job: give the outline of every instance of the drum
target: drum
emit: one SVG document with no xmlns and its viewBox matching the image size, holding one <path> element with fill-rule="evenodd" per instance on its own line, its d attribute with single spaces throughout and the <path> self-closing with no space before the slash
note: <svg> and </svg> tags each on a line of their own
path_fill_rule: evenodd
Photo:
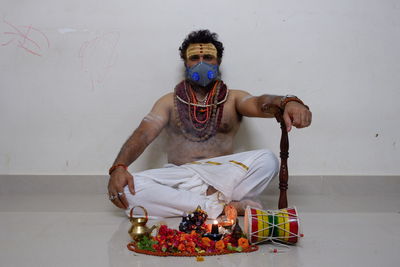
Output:
<svg viewBox="0 0 400 267">
<path fill-rule="evenodd" d="M 295 207 L 288 208 L 277 210 L 262 210 L 248 206 L 245 211 L 244 226 L 244 230 L 251 244 L 255 244 L 266 241 L 278 241 L 290 244 L 295 244 L 302 235 L 300 232 L 300 227 L 297 210 Z"/>
</svg>

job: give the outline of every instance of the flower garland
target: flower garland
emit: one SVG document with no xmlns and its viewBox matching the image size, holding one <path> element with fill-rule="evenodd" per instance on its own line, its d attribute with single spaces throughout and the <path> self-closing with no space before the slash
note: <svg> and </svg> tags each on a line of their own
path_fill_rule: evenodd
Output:
<svg viewBox="0 0 400 267">
<path fill-rule="evenodd" d="M 207 256 L 243 252 L 251 252 L 259 250 L 257 245 L 249 245 L 249 241 L 244 237 L 242 237 L 237 240 L 232 237 L 232 235 L 228 235 L 218 241 L 214 241 L 207 237 L 202 237 L 202 235 L 193 231 L 189 234 L 173 229 L 168 228 L 166 225 L 162 225 L 159 229 L 157 236 L 144 237 L 138 242 L 132 242 L 128 244 L 128 249 L 140 253 L 158 256 Z"/>
</svg>

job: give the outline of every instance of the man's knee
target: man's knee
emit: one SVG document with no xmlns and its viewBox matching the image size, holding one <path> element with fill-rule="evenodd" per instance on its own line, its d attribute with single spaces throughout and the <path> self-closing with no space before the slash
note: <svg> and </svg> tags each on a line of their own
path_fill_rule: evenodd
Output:
<svg viewBox="0 0 400 267">
<path fill-rule="evenodd" d="M 258 156 L 256 161 L 257 165 L 260 171 L 266 174 L 266 179 L 271 179 L 275 177 L 278 174 L 279 170 L 279 160 L 275 154 L 270 150 L 266 149 L 261 149 Z"/>
<path fill-rule="evenodd" d="M 247 173 L 246 181 L 242 183 L 237 187 L 235 189 L 232 199 L 237 200 L 241 200 L 244 198 L 251 198 L 259 196 L 268 185 L 278 172 L 279 168 L 279 162 L 277 157 L 269 150 L 265 149 L 260 149 L 262 150 L 253 151 L 253 156 L 251 159 L 252 163 L 250 164 L 249 169 Z"/>
</svg>

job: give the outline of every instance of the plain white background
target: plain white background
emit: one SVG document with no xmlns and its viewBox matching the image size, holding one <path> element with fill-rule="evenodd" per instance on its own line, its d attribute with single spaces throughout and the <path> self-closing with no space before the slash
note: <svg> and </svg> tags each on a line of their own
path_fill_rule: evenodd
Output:
<svg viewBox="0 0 400 267">
<path fill-rule="evenodd" d="M 313 113 L 313 127 L 291 131 L 289 167 L 291 175 L 399 175 L 400 122 L 399 118 L 400 80 L 400 0 L 335 0 L 234 1 L 224 0 L 186 1 L 182 0 L 166 1 L 95 1 L 61 0 L 19 1 L 1 0 L 0 8 L 0 174 L 106 174 L 121 146 L 160 96 L 171 91 L 182 77 L 183 69 L 178 49 L 186 34 L 193 30 L 206 28 L 218 33 L 225 46 L 225 52 L 221 68 L 224 80 L 230 88 L 247 90 L 253 94 L 296 94 L 310 106 Z M 274 120 L 244 119 L 236 144 L 238 151 L 268 147 L 278 154 L 280 132 L 278 124 Z M 161 136 L 130 169 L 135 171 L 159 166 L 167 160 L 162 150 L 165 136 Z"/>
</svg>

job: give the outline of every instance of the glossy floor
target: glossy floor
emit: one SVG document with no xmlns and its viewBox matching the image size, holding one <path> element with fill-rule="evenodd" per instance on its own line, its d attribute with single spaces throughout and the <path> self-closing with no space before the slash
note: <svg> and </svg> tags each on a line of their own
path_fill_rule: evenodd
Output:
<svg viewBox="0 0 400 267">
<path fill-rule="evenodd" d="M 103 194 L 53 194 L 1 193 L 0 198 L 0 266 L 178 266 L 187 266 L 192 265 L 207 266 L 379 266 L 383 264 L 387 266 L 399 266 L 400 258 L 400 178 L 383 179 L 379 181 L 388 184 L 387 188 L 368 189 L 368 185 L 362 190 L 358 187 L 352 190 L 345 186 L 341 189 L 334 186 L 339 180 L 324 182 L 324 191 L 327 187 L 336 189 L 322 193 L 296 194 L 290 195 L 290 201 L 297 206 L 304 236 L 299 243 L 288 250 L 277 247 L 279 253 L 270 253 L 276 247 L 270 244 L 261 245 L 259 251 L 253 253 L 206 257 L 204 262 L 196 262 L 195 258 L 179 258 L 171 257 L 165 258 L 141 255 L 129 251 L 125 246 L 129 241 L 128 231 L 130 224 L 126 217 L 110 205 Z M 276 196 L 263 195 L 263 201 L 266 206 L 275 205 L 271 199 L 276 199 Z M 163 220 L 170 226 L 176 228 L 180 222 L 178 218 Z M 160 221 L 150 221 L 149 226 Z M 364 179 L 363 184 L 368 183 L 368 179 Z M 346 180 L 350 185 L 353 180 Z M 371 183 L 371 188 L 377 185 Z M 297 189 L 303 188 L 299 184 Z M 296 188 L 295 181 L 292 186 Z"/>
</svg>

